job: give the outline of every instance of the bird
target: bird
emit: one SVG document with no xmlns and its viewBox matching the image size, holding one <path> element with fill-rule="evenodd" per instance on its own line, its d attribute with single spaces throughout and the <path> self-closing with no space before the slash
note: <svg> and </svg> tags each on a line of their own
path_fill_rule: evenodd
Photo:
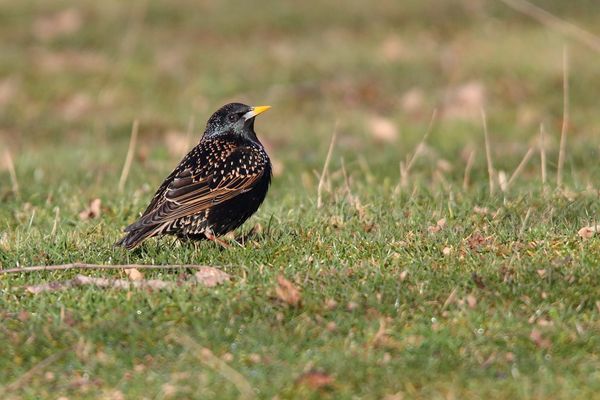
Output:
<svg viewBox="0 0 600 400">
<path fill-rule="evenodd" d="M 240 103 L 229 103 L 217 110 L 208 120 L 204 133 L 199 142 L 181 161 L 159 187 L 146 209 L 138 220 L 124 229 L 126 235 L 114 244 L 130 250 L 137 247 L 148 238 L 165 235 L 174 235 L 183 241 L 208 239 L 226 246 L 218 237 L 236 229 L 255 213 L 264 200 L 271 182 L 272 170 L 270 159 L 254 130 L 255 117 L 271 108 L 271 106 L 257 106 L 253 107 Z"/>
</svg>

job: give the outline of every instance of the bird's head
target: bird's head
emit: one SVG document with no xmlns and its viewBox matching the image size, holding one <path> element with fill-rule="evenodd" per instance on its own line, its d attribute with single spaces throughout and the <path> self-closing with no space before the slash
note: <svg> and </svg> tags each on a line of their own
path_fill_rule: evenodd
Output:
<svg viewBox="0 0 600 400">
<path fill-rule="evenodd" d="M 254 130 L 254 121 L 255 117 L 271 108 L 270 106 L 259 106 L 253 107 L 239 103 L 231 103 L 222 107 L 213 114 L 208 120 L 203 139 L 227 135 L 237 135 L 253 141 L 258 141 Z"/>
</svg>

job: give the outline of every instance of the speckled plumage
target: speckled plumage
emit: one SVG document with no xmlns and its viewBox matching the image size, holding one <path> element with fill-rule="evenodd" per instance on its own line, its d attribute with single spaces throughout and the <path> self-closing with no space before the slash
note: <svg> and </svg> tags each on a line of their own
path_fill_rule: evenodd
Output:
<svg viewBox="0 0 600 400">
<path fill-rule="evenodd" d="M 265 198 L 271 180 L 271 164 L 267 154 L 254 132 L 254 110 L 263 109 L 255 115 L 269 108 L 266 107 L 254 108 L 238 103 L 232 103 L 221 108 L 209 119 L 206 130 L 199 144 L 190 151 L 159 188 L 139 220 L 125 229 L 128 234 L 116 244 L 129 249 L 134 248 L 146 239 L 157 235 L 172 234 L 184 239 L 198 240 L 225 234 L 242 225 L 258 208 Z"/>
</svg>

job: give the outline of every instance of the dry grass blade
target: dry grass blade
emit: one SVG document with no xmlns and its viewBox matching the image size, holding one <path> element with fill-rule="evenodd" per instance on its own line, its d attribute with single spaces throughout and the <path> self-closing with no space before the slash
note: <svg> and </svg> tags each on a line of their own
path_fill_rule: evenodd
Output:
<svg viewBox="0 0 600 400">
<path fill-rule="evenodd" d="M 19 192 L 19 184 L 17 178 L 16 171 L 14 165 L 13 160 L 9 151 L 5 149 L 4 155 L 5 163 L 8 169 L 11 180 L 12 188 L 13 193 L 18 196 Z"/>
<path fill-rule="evenodd" d="M 181 335 L 171 335 L 171 339 L 175 341 L 196 356 L 197 359 L 203 364 L 218 373 L 234 385 L 240 393 L 239 399 L 252 399 L 256 397 L 256 395 L 252 387 L 246 378 L 240 373 L 234 369 L 225 362 L 213 354 L 213 353 L 210 349 L 201 346 L 190 337 L 186 335 Z"/>
<path fill-rule="evenodd" d="M 541 174 L 542 184 L 545 191 L 546 188 L 547 174 L 546 161 L 545 138 L 545 132 L 543 124 L 540 124 L 540 156 L 541 170 Z"/>
<path fill-rule="evenodd" d="M 558 31 L 567 36 L 569 36 L 582 43 L 597 52 L 600 52 L 600 38 L 592 33 L 583 29 L 576 25 L 559 18 L 545 10 L 525 0 L 500 0 L 507 6 L 534 19 L 543 24 Z"/>
<path fill-rule="evenodd" d="M 133 124 L 130 139 L 129 145 L 125 161 L 123 167 L 119 182 L 118 188 L 119 192 L 122 192 L 124 188 L 129 172 L 133 158 L 137 139 L 139 125 L 139 121 L 136 119 Z"/>
<path fill-rule="evenodd" d="M 474 161 L 475 155 L 475 150 L 472 150 L 469 154 L 466 164 L 465 169 L 463 180 L 463 189 L 465 192 L 468 188 L 470 183 L 470 176 Z"/>
<path fill-rule="evenodd" d="M 512 184 L 522 172 L 525 166 L 533 154 L 534 153 L 534 149 L 533 148 L 529 148 L 527 152 L 513 173 L 509 179 L 506 186 L 506 190 L 508 190 Z"/>
<path fill-rule="evenodd" d="M 136 264 L 114 265 L 86 264 L 82 263 L 72 263 L 70 264 L 24 267 L 5 269 L 0 269 L 0 275 L 14 273 L 27 273 L 43 271 L 60 271 L 76 269 L 89 270 L 122 270 L 134 268 L 139 270 L 160 269 L 193 269 L 200 270 L 213 267 L 202 265 L 189 264 L 173 265 L 150 265 Z"/>
<path fill-rule="evenodd" d="M 337 127 L 338 123 L 336 122 L 330 144 L 324 164 L 322 172 L 319 181 L 317 191 L 317 208 L 321 208 L 323 204 L 322 199 L 322 193 L 325 182 L 327 172 L 330 161 L 335 143 L 337 134 Z"/>
<path fill-rule="evenodd" d="M 568 51 L 566 47 L 564 47 L 563 52 L 563 117 L 559 149 L 559 154 L 557 170 L 557 187 L 560 188 L 562 184 L 566 147 L 566 139 L 569 122 L 569 94 Z"/>
<path fill-rule="evenodd" d="M 434 126 L 437 119 L 437 109 L 434 109 L 432 113 L 428 128 L 421 140 L 415 148 L 409 160 L 407 154 L 407 160 L 404 162 L 400 162 L 400 171 L 401 179 L 400 186 L 404 187 L 408 187 L 408 181 L 410 172 L 414 164 L 423 150 L 426 142 Z"/>
<path fill-rule="evenodd" d="M 494 176 L 494 171 L 491 153 L 491 150 L 487 125 L 487 118 L 484 110 L 481 108 L 481 114 L 484 132 L 485 146 L 487 164 L 489 183 L 489 191 L 490 195 L 493 195 L 495 191 Z"/>
<path fill-rule="evenodd" d="M 278 275 L 277 280 L 276 294 L 278 299 L 287 304 L 293 307 L 299 306 L 301 302 L 301 295 L 299 289 L 297 288 L 288 280 L 282 275 Z"/>
</svg>

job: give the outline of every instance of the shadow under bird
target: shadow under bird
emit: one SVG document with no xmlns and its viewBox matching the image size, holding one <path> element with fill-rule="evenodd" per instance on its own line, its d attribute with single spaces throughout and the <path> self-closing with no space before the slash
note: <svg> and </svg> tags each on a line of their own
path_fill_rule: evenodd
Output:
<svg viewBox="0 0 600 400">
<path fill-rule="evenodd" d="M 217 110 L 208 120 L 204 134 L 199 143 L 187 154 L 159 188 L 141 217 L 134 223 L 125 228 L 126 235 L 115 244 L 131 250 L 148 238 L 161 235 L 170 234 L 185 240 L 197 240 L 208 239 L 220 242 L 217 238 L 241 226 L 251 215 L 255 213 L 265 198 L 271 179 L 271 165 L 269 157 L 256 135 L 254 128 L 255 117 L 271 108 L 270 106 L 251 107 L 240 103 L 230 103 Z"/>
</svg>

